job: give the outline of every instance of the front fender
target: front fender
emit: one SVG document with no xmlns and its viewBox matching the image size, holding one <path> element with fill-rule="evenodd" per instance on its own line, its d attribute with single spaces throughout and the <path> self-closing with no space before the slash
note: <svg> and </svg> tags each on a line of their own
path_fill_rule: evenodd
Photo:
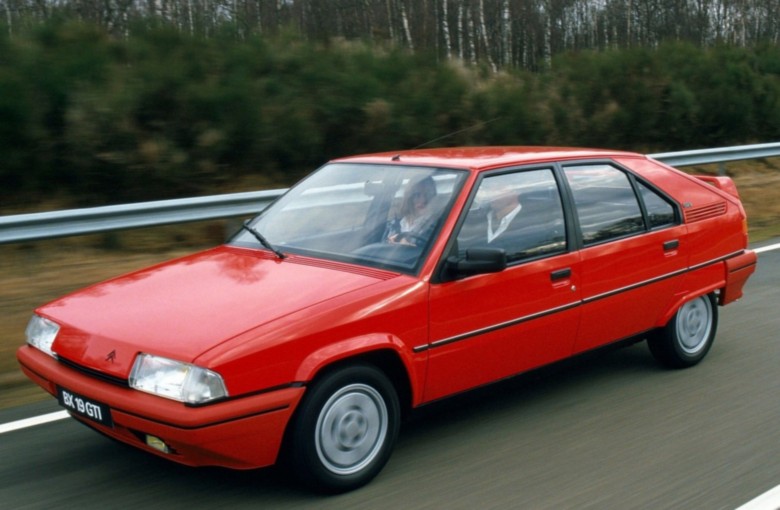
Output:
<svg viewBox="0 0 780 510">
<path fill-rule="evenodd" d="M 393 335 L 386 333 L 375 333 L 346 339 L 326 345 L 310 353 L 301 363 L 296 372 L 295 380 L 308 382 L 312 380 L 324 369 L 332 365 L 371 354 L 389 351 L 396 356 L 403 366 L 412 393 L 411 397 L 413 406 L 420 402 L 427 363 L 427 353 L 414 354 L 402 341 Z"/>
</svg>

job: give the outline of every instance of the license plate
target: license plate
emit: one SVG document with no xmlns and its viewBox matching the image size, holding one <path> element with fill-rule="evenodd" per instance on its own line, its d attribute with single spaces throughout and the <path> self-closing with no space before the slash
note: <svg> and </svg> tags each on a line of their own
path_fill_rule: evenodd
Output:
<svg viewBox="0 0 780 510">
<path fill-rule="evenodd" d="M 59 404 L 76 415 L 86 418 L 102 425 L 109 427 L 113 427 L 113 422 L 110 409 L 107 405 L 97 402 L 58 386 L 58 392 L 57 396 Z"/>
</svg>

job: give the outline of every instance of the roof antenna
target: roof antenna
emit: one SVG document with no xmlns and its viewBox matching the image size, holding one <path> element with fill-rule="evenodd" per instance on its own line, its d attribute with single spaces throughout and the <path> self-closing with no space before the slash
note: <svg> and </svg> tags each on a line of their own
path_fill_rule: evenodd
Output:
<svg viewBox="0 0 780 510">
<path fill-rule="evenodd" d="M 441 140 L 454 136 L 463 132 L 478 128 L 493 122 L 500 119 L 502 117 L 496 117 L 489 120 L 481 122 L 466 128 L 453 132 L 437 138 L 431 140 L 415 147 L 411 150 L 416 150 Z"/>
</svg>

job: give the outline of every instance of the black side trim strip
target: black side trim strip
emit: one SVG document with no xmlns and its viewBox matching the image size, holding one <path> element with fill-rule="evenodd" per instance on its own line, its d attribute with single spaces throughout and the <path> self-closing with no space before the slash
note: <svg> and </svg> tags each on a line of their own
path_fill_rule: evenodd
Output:
<svg viewBox="0 0 780 510">
<path fill-rule="evenodd" d="M 416 347 L 412 350 L 415 352 L 423 352 L 429 349 L 445 345 L 495 331 L 554 314 L 578 307 L 581 303 L 575 302 L 570 304 L 547 310 L 534 314 L 528 315 L 490 326 L 451 337 L 435 341 L 426 345 Z"/>
<path fill-rule="evenodd" d="M 583 300 L 584 304 L 590 303 L 596 301 L 616 295 L 621 293 L 626 292 L 671 278 L 687 273 L 690 269 L 683 269 L 651 279 L 636 283 L 625 287 L 601 294 L 592 296 Z"/>
<path fill-rule="evenodd" d="M 428 344 L 417 346 L 412 349 L 416 353 L 424 352 L 431 349 L 491 332 L 564 311 L 610 297 L 687 273 L 712 265 L 743 254 L 744 249 L 724 256 L 683 269 L 618 289 L 584 299 L 578 302 L 547 310 L 534 314 L 522 317 L 443 339 L 434 341 Z"/>
<path fill-rule="evenodd" d="M 721 262 L 726 260 L 743 254 L 746 250 L 741 250 L 732 253 L 722 257 L 698 264 L 689 268 L 689 271 L 693 271 L 716 263 Z"/>
</svg>

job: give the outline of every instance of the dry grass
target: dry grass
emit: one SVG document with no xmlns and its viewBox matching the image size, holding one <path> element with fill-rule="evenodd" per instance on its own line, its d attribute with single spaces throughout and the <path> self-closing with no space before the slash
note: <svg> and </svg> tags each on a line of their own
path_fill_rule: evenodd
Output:
<svg viewBox="0 0 780 510">
<path fill-rule="evenodd" d="M 2 308 L 0 319 L 0 409 L 49 397 L 43 391 L 27 381 L 18 368 L 14 353 L 24 341 L 24 330 L 31 313 L 36 306 L 83 286 L 219 243 L 224 237 L 226 227 L 223 222 L 159 228 L 105 235 L 55 240 L 18 245 L 0 246 L 0 301 Z M 753 241 L 780 236 L 780 158 L 772 160 L 727 165 L 728 173 L 736 182 L 748 214 Z M 719 167 L 713 165 L 690 170 L 692 173 L 717 173 Z"/>
</svg>

